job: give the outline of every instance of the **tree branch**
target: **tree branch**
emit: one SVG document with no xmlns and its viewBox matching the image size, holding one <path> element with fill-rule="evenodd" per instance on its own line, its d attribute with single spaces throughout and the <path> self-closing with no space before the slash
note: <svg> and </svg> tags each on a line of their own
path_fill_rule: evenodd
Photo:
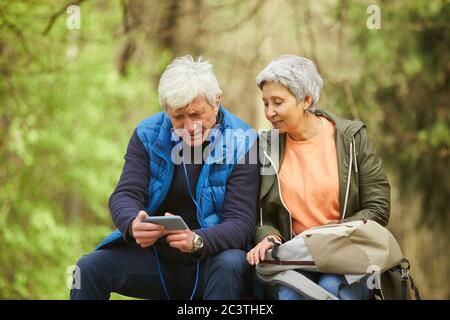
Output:
<svg viewBox="0 0 450 320">
<path fill-rule="evenodd" d="M 22 30 L 13 23 L 7 19 L 7 18 L 4 14 L 0 12 L 0 17 L 2 18 L 3 22 L 1 28 L 5 27 L 9 29 L 19 38 L 23 48 L 26 53 L 26 54 L 30 55 L 30 52 L 28 43 L 23 34 Z"/>
<path fill-rule="evenodd" d="M 351 87 L 351 85 L 348 79 L 344 79 L 343 81 L 343 85 L 346 98 L 349 109 L 354 120 L 355 119 L 359 119 L 359 114 L 357 110 L 357 108 L 355 104 L 353 95 Z"/>
<path fill-rule="evenodd" d="M 255 6 L 248 12 L 248 14 L 239 21 L 233 25 L 220 30 L 217 30 L 212 33 L 215 34 L 225 32 L 229 32 L 234 31 L 238 29 L 243 25 L 252 19 L 259 11 L 265 4 L 265 0 L 261 0 L 256 2 Z"/>
</svg>

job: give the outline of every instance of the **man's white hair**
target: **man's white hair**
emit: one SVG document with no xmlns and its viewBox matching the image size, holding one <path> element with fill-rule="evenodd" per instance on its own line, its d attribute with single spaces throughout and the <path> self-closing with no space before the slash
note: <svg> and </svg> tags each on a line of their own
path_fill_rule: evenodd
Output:
<svg viewBox="0 0 450 320">
<path fill-rule="evenodd" d="M 186 107 L 194 100 L 198 97 L 204 97 L 211 106 L 215 106 L 216 102 L 216 97 L 222 94 L 217 79 L 214 74 L 212 66 L 209 62 L 202 59 L 201 56 L 196 62 L 191 55 L 175 58 L 167 67 L 161 77 L 158 88 L 160 104 L 165 111 L 169 107 L 175 109 Z"/>
<path fill-rule="evenodd" d="M 257 76 L 256 81 L 258 87 L 262 90 L 263 86 L 265 82 L 279 82 L 288 88 L 295 97 L 297 102 L 298 103 L 302 102 L 306 96 L 312 96 L 312 101 L 308 109 L 313 112 L 320 97 L 320 91 L 323 85 L 323 81 L 317 70 L 315 64 L 310 60 L 306 58 L 293 55 L 282 55 L 282 56 L 274 60 Z"/>
</svg>

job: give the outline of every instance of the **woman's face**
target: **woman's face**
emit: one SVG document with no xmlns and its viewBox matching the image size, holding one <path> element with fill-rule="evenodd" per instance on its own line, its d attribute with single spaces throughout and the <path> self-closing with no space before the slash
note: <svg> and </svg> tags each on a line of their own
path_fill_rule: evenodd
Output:
<svg viewBox="0 0 450 320">
<path fill-rule="evenodd" d="M 288 89 L 287 87 L 280 83 L 276 82 L 265 82 L 262 89 L 262 98 L 265 109 L 265 116 L 272 124 L 274 128 L 279 130 L 282 133 L 290 132 L 295 129 L 304 118 L 304 110 L 308 105 L 304 102 L 297 104 L 295 97 Z"/>
</svg>

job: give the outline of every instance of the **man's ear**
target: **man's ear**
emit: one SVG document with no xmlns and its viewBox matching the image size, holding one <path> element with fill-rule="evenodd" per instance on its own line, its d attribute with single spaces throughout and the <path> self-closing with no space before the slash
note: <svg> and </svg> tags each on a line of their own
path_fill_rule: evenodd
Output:
<svg viewBox="0 0 450 320">
<path fill-rule="evenodd" d="M 221 97 L 220 96 L 216 96 L 215 107 L 214 107 L 216 114 L 216 116 L 219 110 Z"/>
</svg>

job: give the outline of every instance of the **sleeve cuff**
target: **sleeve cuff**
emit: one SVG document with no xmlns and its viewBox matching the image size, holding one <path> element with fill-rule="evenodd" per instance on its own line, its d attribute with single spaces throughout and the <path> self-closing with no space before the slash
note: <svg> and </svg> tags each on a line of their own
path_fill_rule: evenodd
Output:
<svg viewBox="0 0 450 320">
<path fill-rule="evenodd" d="M 126 244 L 134 244 L 136 243 L 134 238 L 132 234 L 131 228 L 132 224 L 133 221 L 130 221 L 127 228 L 125 233 L 123 234 L 123 238 Z"/>
</svg>

